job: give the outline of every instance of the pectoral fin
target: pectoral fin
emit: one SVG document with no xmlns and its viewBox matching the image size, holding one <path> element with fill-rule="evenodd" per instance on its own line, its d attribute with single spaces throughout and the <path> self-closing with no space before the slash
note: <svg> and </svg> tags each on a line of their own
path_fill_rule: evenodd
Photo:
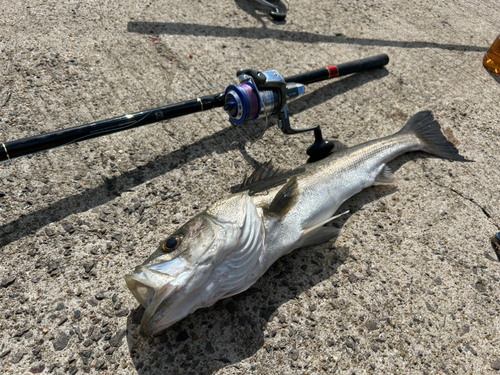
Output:
<svg viewBox="0 0 500 375">
<path fill-rule="evenodd" d="M 265 210 L 268 215 L 274 216 L 282 220 L 286 215 L 295 205 L 298 201 L 299 197 L 299 189 L 296 177 L 293 177 L 283 186 L 274 198 L 269 207 Z"/>
<path fill-rule="evenodd" d="M 323 226 L 315 228 L 314 230 L 305 231 L 301 239 L 300 247 L 312 246 L 321 244 L 326 242 L 332 238 L 337 237 L 341 234 L 341 229 L 334 227 L 328 227 Z"/>
</svg>

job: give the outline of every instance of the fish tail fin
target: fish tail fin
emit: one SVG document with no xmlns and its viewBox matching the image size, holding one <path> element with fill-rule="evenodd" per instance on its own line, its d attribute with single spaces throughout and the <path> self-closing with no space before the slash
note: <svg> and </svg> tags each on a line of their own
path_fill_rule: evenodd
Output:
<svg viewBox="0 0 500 375">
<path fill-rule="evenodd" d="M 459 154 L 459 152 L 455 146 L 443 135 L 440 124 L 435 120 L 431 112 L 432 111 L 421 111 L 411 117 L 404 127 L 397 134 L 405 134 L 412 133 L 418 138 L 421 143 L 422 150 L 431 154 L 444 158 L 460 161 L 468 161 L 466 158 Z"/>
</svg>

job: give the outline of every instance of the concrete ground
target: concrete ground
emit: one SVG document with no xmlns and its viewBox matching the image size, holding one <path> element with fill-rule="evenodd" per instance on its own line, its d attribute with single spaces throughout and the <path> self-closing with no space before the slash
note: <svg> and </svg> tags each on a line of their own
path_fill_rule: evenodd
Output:
<svg viewBox="0 0 500 375">
<path fill-rule="evenodd" d="M 233 127 L 221 108 L 74 144 L 31 157 L 26 157 L 0 164 L 0 372 L 7 374 L 41 373 L 156 374 L 490 374 L 500 370 L 500 263 L 489 239 L 499 230 L 500 78 L 482 68 L 483 55 L 500 31 L 500 9 L 494 0 L 417 1 L 371 0 L 288 1 L 281 5 L 289 9 L 286 22 L 274 22 L 258 1 L 108 1 L 9 0 L 0 4 L 0 143 L 158 106 L 168 99 L 175 102 L 223 91 L 239 68 L 276 69 L 286 76 L 385 52 L 391 59 L 386 68 L 307 86 L 307 94 L 289 104 L 293 127 L 321 124 L 325 137 L 353 145 L 396 132 L 417 111 L 430 109 L 463 155 L 474 163 L 451 162 L 419 154 L 407 154 L 390 164 L 398 180 L 397 187 L 369 188 L 343 204 L 351 215 L 338 221 L 344 232 L 336 241 L 299 250 L 279 260 L 250 290 L 191 314 L 156 338 L 143 338 L 139 333 L 140 310 L 123 279 L 181 224 L 224 196 L 255 166 L 270 159 L 285 169 L 304 164 L 312 134 L 285 136 L 274 125 L 259 139 L 265 120 Z"/>
</svg>

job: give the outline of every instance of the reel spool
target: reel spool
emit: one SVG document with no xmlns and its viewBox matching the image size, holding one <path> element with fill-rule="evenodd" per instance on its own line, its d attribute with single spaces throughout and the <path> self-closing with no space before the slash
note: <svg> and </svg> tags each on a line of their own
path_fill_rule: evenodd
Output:
<svg viewBox="0 0 500 375">
<path fill-rule="evenodd" d="M 267 117 L 280 111 L 285 104 L 286 88 L 286 83 L 280 74 L 276 71 L 259 72 L 247 69 L 238 72 L 239 85 L 229 85 L 225 92 L 225 104 L 223 108 L 229 115 L 231 121 L 236 124 L 241 124 L 248 120 L 255 120 L 261 117 Z M 304 93 L 303 85 L 300 85 Z"/>
<path fill-rule="evenodd" d="M 280 101 L 279 92 L 271 90 L 265 90 L 259 91 L 250 78 L 238 85 L 230 85 L 225 92 L 225 101 L 224 110 L 229 114 L 230 120 L 234 123 L 239 125 L 248 120 L 255 120 L 262 116 L 266 117 L 270 114 L 274 114 L 276 105 Z"/>
</svg>

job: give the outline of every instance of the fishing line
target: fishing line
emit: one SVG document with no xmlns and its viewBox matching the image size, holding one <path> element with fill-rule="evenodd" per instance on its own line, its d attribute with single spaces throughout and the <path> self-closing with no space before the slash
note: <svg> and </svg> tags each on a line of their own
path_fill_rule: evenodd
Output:
<svg viewBox="0 0 500 375">
<path fill-rule="evenodd" d="M 227 88 L 226 91 L 227 102 L 223 109 L 230 115 L 231 122 L 234 125 L 240 125 L 249 120 L 256 120 L 259 116 L 261 109 L 264 111 L 265 123 L 264 129 L 254 141 L 250 142 L 250 147 L 252 147 L 254 143 L 261 139 L 268 127 L 268 109 L 262 96 L 265 91 L 259 92 L 254 83 L 250 81 L 236 85 L 232 85 Z"/>
<path fill-rule="evenodd" d="M 252 120 L 256 119 L 259 113 L 260 107 L 260 100 L 256 91 L 256 88 L 250 83 L 243 83 L 235 88 L 241 95 L 243 106 L 243 113 L 241 119 L 237 122 L 234 123 L 240 124 L 248 120 Z M 234 101 L 233 105 L 237 104 Z"/>
</svg>

